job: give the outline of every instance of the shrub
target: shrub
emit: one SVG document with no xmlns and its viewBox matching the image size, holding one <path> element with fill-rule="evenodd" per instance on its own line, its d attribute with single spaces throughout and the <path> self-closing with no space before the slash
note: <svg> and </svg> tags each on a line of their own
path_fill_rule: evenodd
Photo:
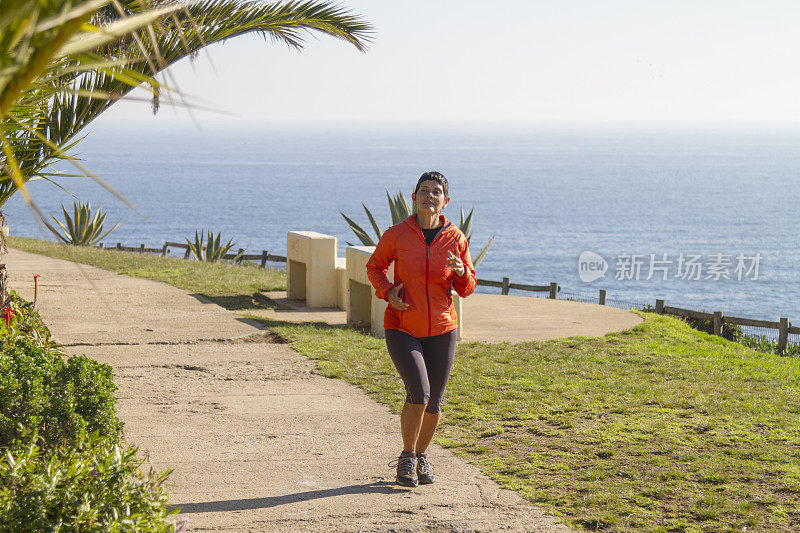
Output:
<svg viewBox="0 0 800 533">
<path fill-rule="evenodd" d="M 688 325 L 694 329 L 710 334 L 714 334 L 714 323 L 713 319 L 698 318 L 690 317 L 680 317 L 681 320 L 685 321 Z M 740 342 L 744 336 L 742 331 L 741 326 L 723 322 L 721 332 L 721 336 L 727 340 L 736 342 Z M 656 313 L 655 308 L 649 304 L 637 308 L 642 311 Z"/>
<path fill-rule="evenodd" d="M 64 224 L 52 216 L 53 220 L 59 225 L 64 233 L 63 236 L 57 233 L 56 236 L 64 242 L 68 244 L 83 246 L 90 246 L 100 241 L 118 226 L 119 222 L 106 232 L 102 234 L 105 218 L 108 213 L 103 213 L 102 209 L 99 205 L 96 212 L 92 215 L 92 209 L 90 201 L 85 204 L 75 201 L 73 207 L 73 217 L 70 217 L 62 203 L 62 210 L 65 220 Z"/>
<path fill-rule="evenodd" d="M 9 450 L 0 460 L 0 531 L 139 531 L 158 532 L 175 531 L 175 526 L 166 519 L 179 510 L 168 510 L 167 499 L 162 486 L 172 469 L 156 476 L 151 470 L 145 475 L 140 468 L 142 461 L 136 458 L 137 448 L 128 446 L 124 451 L 116 444 L 110 443 L 95 432 L 80 439 L 72 446 L 44 452 L 35 444 L 36 437 L 25 436 L 26 444 L 13 454 Z"/>
<path fill-rule="evenodd" d="M 111 367 L 82 356 L 68 358 L 52 340 L 33 305 L 12 292 L 0 322 L 0 533 L 22 531 L 151 531 L 158 532 L 175 531 L 175 527 L 167 518 L 178 510 L 168 510 L 167 498 L 162 486 L 172 469 L 157 475 L 151 470 L 145 475 L 140 469 L 142 461 L 136 458 L 137 448 L 128 446 L 123 451 L 118 444 L 123 423 L 117 420 Z"/>
<path fill-rule="evenodd" d="M 741 326 L 723 322 L 721 330 L 721 336 L 727 340 L 732 341 L 740 341 L 743 336 Z M 714 324 L 713 319 L 704 319 L 688 317 L 684 319 L 693 328 L 709 334 L 714 334 Z"/>
<path fill-rule="evenodd" d="M 58 345 L 53 341 L 49 330 L 43 323 L 39 314 L 34 308 L 34 303 L 23 299 L 18 296 L 16 292 L 11 290 L 6 305 L 11 308 L 13 317 L 6 324 L 5 320 L 0 321 L 0 337 L 7 340 L 19 334 L 27 336 L 37 346 L 46 348 L 57 349 Z"/>
<path fill-rule="evenodd" d="M 789 343 L 783 350 L 779 350 L 777 340 L 769 338 L 763 335 L 751 336 L 753 335 L 744 335 L 737 341 L 746 346 L 762 352 L 775 354 L 785 356 L 800 356 L 800 343 Z"/>
<path fill-rule="evenodd" d="M 57 445 L 70 445 L 87 432 L 97 431 L 101 436 L 116 442 L 123 425 L 116 417 L 115 400 L 113 394 L 116 388 L 112 380 L 112 368 L 84 356 L 67 358 L 60 352 L 52 348 L 38 346 L 31 338 L 21 335 L 4 337 L 0 352 L 0 447 L 12 447 L 21 436 L 21 425 L 26 428 L 35 429 L 43 439 L 43 447 L 50 448 Z"/>
</svg>

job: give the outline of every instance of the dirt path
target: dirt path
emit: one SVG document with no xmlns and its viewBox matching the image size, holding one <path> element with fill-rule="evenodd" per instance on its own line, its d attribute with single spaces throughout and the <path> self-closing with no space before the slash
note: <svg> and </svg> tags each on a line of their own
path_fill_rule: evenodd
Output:
<svg viewBox="0 0 800 533">
<path fill-rule="evenodd" d="M 577 336 L 602 336 L 608 333 L 632 328 L 644 321 L 641 317 L 629 311 L 608 306 L 572 301 L 522 296 L 474 293 L 463 301 L 464 328 L 463 342 L 514 343 Z M 274 302 L 279 308 L 252 310 L 247 313 L 256 316 L 290 322 L 322 321 L 334 325 L 345 325 L 347 321 L 346 312 L 338 309 L 312 308 L 306 307 L 303 301 L 286 299 L 286 290 L 261 293 Z"/>
<path fill-rule="evenodd" d="M 11 274 L 11 286 L 27 299 L 33 295 L 32 273 L 41 274 L 37 307 L 58 341 L 74 354 L 83 354 L 111 365 L 115 372 L 119 416 L 125 423 L 125 438 L 146 453 L 157 470 L 173 467 L 171 501 L 182 507 L 190 531 L 569 531 L 510 491 L 502 490 L 474 467 L 436 445 L 429 451 L 438 476 L 436 484 L 409 490 L 395 485 L 388 463 L 400 449 L 398 418 L 354 386 L 316 374 L 314 363 L 228 311 L 165 284 L 124 276 L 87 266 L 12 250 L 5 259 Z"/>
</svg>

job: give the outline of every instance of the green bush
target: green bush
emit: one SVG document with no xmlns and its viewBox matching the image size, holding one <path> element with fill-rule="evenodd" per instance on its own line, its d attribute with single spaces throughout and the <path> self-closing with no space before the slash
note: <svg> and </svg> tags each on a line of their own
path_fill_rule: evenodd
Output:
<svg viewBox="0 0 800 533">
<path fill-rule="evenodd" d="M 116 416 L 114 393 L 117 387 L 113 384 L 111 367 L 83 356 L 67 358 L 56 349 L 38 346 L 30 337 L 23 335 L 9 335 L 4 338 L 0 350 L 0 447 L 13 447 L 22 434 L 22 427 L 37 431 L 44 441 L 42 446 L 49 448 L 59 445 L 71 446 L 85 433 L 94 431 L 114 442 L 118 440 L 122 425 Z"/>
<path fill-rule="evenodd" d="M 58 345 L 53 341 L 50 331 L 43 323 L 39 314 L 34 308 L 34 303 L 21 298 L 12 290 L 7 301 L 7 305 L 11 308 L 13 317 L 6 324 L 6 320 L 0 320 L 0 335 L 4 340 L 8 340 L 19 334 L 29 337 L 37 346 L 57 349 Z"/>
<path fill-rule="evenodd" d="M 25 437 L 26 444 L 13 455 L 9 450 L 0 460 L 0 532 L 101 531 L 137 531 L 160 532 L 175 531 L 175 526 L 166 519 L 179 510 L 169 510 L 163 484 L 172 469 L 156 476 L 151 470 L 145 475 L 140 468 L 142 461 L 137 459 L 135 446 L 123 449 L 94 433 L 76 441 L 75 445 L 44 452 L 35 443 L 35 438 Z"/>
<path fill-rule="evenodd" d="M 741 326 L 723 322 L 721 330 L 721 336 L 727 340 L 732 341 L 740 341 L 743 336 Z M 686 317 L 685 320 L 693 328 L 709 334 L 714 334 L 714 323 L 713 319 L 705 319 Z"/>
<path fill-rule="evenodd" d="M 800 356 L 800 343 L 789 343 L 783 350 L 779 350 L 777 340 L 769 338 L 763 335 L 754 336 L 750 335 L 741 335 L 743 336 L 737 341 L 746 346 L 762 352 L 775 354 L 785 356 Z"/>
<path fill-rule="evenodd" d="M 783 350 L 778 350 L 778 341 L 774 340 L 762 335 L 754 336 L 745 334 L 740 325 L 727 323 L 723 323 L 722 326 L 721 336 L 727 340 L 739 343 L 750 348 L 767 353 L 772 353 L 777 355 L 794 356 L 800 355 L 800 344 L 790 344 Z M 685 320 L 694 328 L 709 334 L 713 334 L 713 319 L 700 319 L 686 318 Z"/>
<path fill-rule="evenodd" d="M 76 531 L 175 531 L 175 526 L 166 518 L 178 512 L 168 510 L 167 497 L 162 487 L 171 469 L 162 474 L 142 473 L 136 447 L 128 447 L 123 452 L 118 445 L 122 424 L 117 418 L 111 367 L 82 356 L 69 358 L 52 339 L 31 302 L 24 301 L 12 292 L 8 307 L 3 309 L 0 321 L 0 532 Z"/>
</svg>

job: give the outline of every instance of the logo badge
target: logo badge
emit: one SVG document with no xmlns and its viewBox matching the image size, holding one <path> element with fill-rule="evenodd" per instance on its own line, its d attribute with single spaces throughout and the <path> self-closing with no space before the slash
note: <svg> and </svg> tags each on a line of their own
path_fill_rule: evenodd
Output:
<svg viewBox="0 0 800 533">
<path fill-rule="evenodd" d="M 600 278 L 603 278 L 608 269 L 608 265 L 604 258 L 596 253 L 588 250 L 581 253 L 578 259 L 578 271 L 581 281 L 588 283 L 592 282 Z"/>
</svg>

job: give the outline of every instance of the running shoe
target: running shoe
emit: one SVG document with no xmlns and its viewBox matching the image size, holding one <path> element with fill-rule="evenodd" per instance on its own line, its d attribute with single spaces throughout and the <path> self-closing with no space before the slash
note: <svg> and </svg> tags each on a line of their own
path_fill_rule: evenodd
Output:
<svg viewBox="0 0 800 533">
<path fill-rule="evenodd" d="M 416 470 L 419 484 L 430 484 L 434 482 L 434 476 L 432 466 L 428 460 L 425 453 L 416 453 L 416 460 L 417 458 Z"/>
<path fill-rule="evenodd" d="M 416 472 L 416 455 L 412 452 L 402 452 L 396 461 L 396 482 L 400 485 L 410 487 L 414 487 L 418 486 L 418 480 Z M 388 466 L 392 466 L 395 461 L 391 461 Z"/>
</svg>

